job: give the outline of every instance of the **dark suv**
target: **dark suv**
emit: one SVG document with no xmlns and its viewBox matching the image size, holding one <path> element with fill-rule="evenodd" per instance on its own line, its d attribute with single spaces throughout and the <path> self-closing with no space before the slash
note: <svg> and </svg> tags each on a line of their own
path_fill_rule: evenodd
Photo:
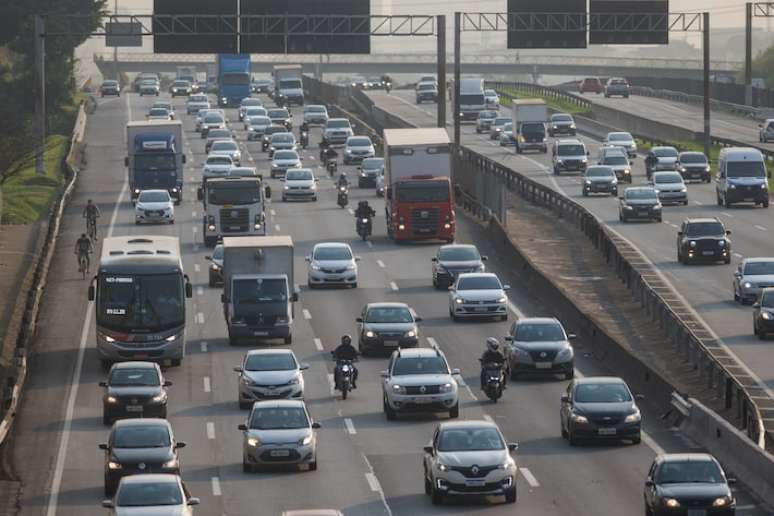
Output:
<svg viewBox="0 0 774 516">
<path fill-rule="evenodd" d="M 713 262 L 722 261 L 729 265 L 731 258 L 731 242 L 728 236 L 731 232 L 727 230 L 718 218 L 695 218 L 684 220 L 677 236 L 677 254 L 678 262 L 685 264 L 703 260 Z"/>
</svg>

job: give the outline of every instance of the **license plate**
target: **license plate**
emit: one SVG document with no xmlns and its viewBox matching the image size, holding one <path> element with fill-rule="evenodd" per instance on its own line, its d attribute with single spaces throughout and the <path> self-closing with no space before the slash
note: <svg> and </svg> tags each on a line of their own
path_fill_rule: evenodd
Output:
<svg viewBox="0 0 774 516">
<path fill-rule="evenodd" d="M 638 211 L 638 214 L 642 216 L 646 216 L 650 213 L 647 211 Z"/>
<path fill-rule="evenodd" d="M 744 199 L 745 202 L 750 202 L 754 201 L 754 198 L 750 197 L 747 197 L 745 198 Z"/>
<path fill-rule="evenodd" d="M 266 331 L 254 331 L 253 334 L 255 336 L 267 336 L 268 334 L 268 332 Z"/>
<path fill-rule="evenodd" d="M 129 412 L 135 413 L 142 412 L 143 410 L 143 406 L 139 405 L 129 405 L 127 406 L 126 407 L 126 411 Z"/>
<path fill-rule="evenodd" d="M 707 251 L 703 251 L 701 255 L 708 256 L 714 255 L 714 251 L 709 250 Z"/>
<path fill-rule="evenodd" d="M 271 450 L 269 454 L 273 457 L 287 457 L 290 455 L 290 451 L 285 449 L 281 449 L 277 450 Z"/>
<path fill-rule="evenodd" d="M 687 512 L 687 516 L 706 516 L 707 512 L 703 509 L 688 509 Z"/>
<path fill-rule="evenodd" d="M 134 356 L 135 359 L 144 359 L 148 358 L 148 354 L 146 353 L 135 353 Z"/>
<path fill-rule="evenodd" d="M 487 312 L 488 310 L 488 308 L 486 307 L 473 307 L 473 310 L 476 312 Z"/>
<path fill-rule="evenodd" d="M 598 434 L 603 436 L 616 435 L 617 431 L 616 428 L 599 428 L 598 430 Z"/>
<path fill-rule="evenodd" d="M 550 369 L 552 366 L 552 362 L 536 362 L 536 364 L 535 364 L 537 369 Z"/>
<path fill-rule="evenodd" d="M 465 480 L 465 485 L 468 487 L 482 487 L 486 484 L 484 480 Z"/>
<path fill-rule="evenodd" d="M 399 343 L 398 341 L 394 340 L 385 340 L 384 342 L 384 346 L 389 347 L 397 347 Z"/>
</svg>

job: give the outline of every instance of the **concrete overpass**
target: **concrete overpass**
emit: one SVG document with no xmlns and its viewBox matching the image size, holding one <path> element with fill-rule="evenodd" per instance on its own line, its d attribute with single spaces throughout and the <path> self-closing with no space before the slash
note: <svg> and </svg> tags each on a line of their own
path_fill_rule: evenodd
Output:
<svg viewBox="0 0 774 516">
<path fill-rule="evenodd" d="M 652 76 L 702 79 L 701 59 L 607 57 L 576 55 L 561 56 L 553 55 L 522 54 L 510 51 L 503 53 L 479 54 L 462 54 L 463 73 L 498 75 L 526 74 L 539 75 L 590 76 L 616 76 L 633 77 Z M 268 73 L 277 64 L 293 63 L 303 64 L 305 73 L 319 75 L 329 73 L 371 75 L 409 73 L 435 73 L 436 53 L 381 54 L 355 55 L 252 55 L 253 72 L 258 73 Z M 133 73 L 144 71 L 163 73 L 173 73 L 177 65 L 186 64 L 195 65 L 202 71 L 215 66 L 215 54 L 161 54 L 124 52 L 118 54 L 118 68 L 120 72 Z M 741 68 L 741 62 L 725 61 L 713 61 L 710 66 L 713 73 L 737 73 Z M 104 74 L 113 75 L 113 53 L 94 54 L 95 62 Z M 447 65 L 451 73 L 453 55 L 447 55 Z"/>
</svg>

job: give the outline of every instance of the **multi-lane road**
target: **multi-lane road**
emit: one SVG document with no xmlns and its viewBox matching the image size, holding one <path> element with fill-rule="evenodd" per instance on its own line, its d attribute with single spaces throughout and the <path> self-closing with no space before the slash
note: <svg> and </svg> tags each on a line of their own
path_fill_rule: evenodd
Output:
<svg viewBox="0 0 774 516">
<path fill-rule="evenodd" d="M 194 199 L 205 148 L 179 98 L 172 101 L 184 125 L 187 164 L 184 202 L 177 208 L 175 226 L 135 227 L 126 185 L 124 124 L 142 118 L 155 99 L 126 94 L 120 98 L 101 101 L 88 126 L 88 167 L 79 178 L 77 191 L 68 208 L 45 299 L 29 382 L 14 439 L 13 464 L 24 485 L 21 507 L 24 515 L 80 515 L 101 513 L 103 452 L 96 447 L 107 438 L 108 428 L 101 424 L 101 391 L 96 384 L 104 378 L 94 346 L 93 309 L 86 301 L 86 283 L 78 276 L 71 245 L 84 226 L 81 211 L 87 198 L 93 198 L 101 208 L 100 235 L 161 234 L 180 237 L 184 266 L 194 285 L 194 298 L 187 303 L 187 355 L 181 366 L 165 371 L 174 385 L 170 388 L 169 417 L 177 438 L 188 443 L 181 453 L 182 475 L 193 495 L 201 498 L 198 515 L 279 515 L 285 510 L 307 508 L 338 508 L 348 515 L 411 514 L 512 514 L 515 508 L 485 500 L 436 508 L 423 493 L 420 453 L 440 418 L 426 416 L 388 422 L 381 412 L 381 370 L 385 368 L 386 357 L 361 359 L 359 388 L 344 402 L 332 394 L 330 352 L 344 333 L 356 333 L 355 317 L 365 302 L 405 301 L 424 317 L 420 334 L 423 345 L 437 343 L 447 354 L 451 367 L 461 368 L 461 419 L 488 418 L 498 423 L 509 441 L 520 442 L 517 512 L 536 516 L 599 515 L 622 516 L 642 513 L 642 486 L 647 469 L 656 453 L 694 449 L 677 431 L 662 426 L 659 416 L 644 405 L 644 443 L 571 448 L 559 433 L 559 398 L 567 383 L 556 378 L 512 383 L 497 406 L 483 400 L 476 387 L 479 370 L 478 359 L 486 337 L 504 335 L 509 323 L 451 323 L 448 318 L 446 294 L 431 288 L 430 263 L 436 244 L 397 246 L 385 238 L 384 220 L 377 216 L 373 241 L 364 244 L 356 238 L 352 213 L 336 206 L 333 183 L 318 166 L 316 146 L 303 153 L 304 162 L 320 175 L 320 200 L 314 203 L 281 203 L 276 198 L 269 208 L 272 234 L 291 234 L 296 246 L 295 264 L 300 293 L 292 347 L 301 361 L 312 365 L 306 373 L 306 402 L 313 417 L 321 423 L 318 471 L 283 471 L 245 474 L 240 466 L 242 437 L 237 428 L 247 414 L 238 410 L 236 376 L 232 369 L 251 346 L 229 346 L 218 291 L 207 286 L 207 250 L 201 243 L 201 205 Z M 353 290 L 307 290 L 304 256 L 320 241 L 348 241 L 361 257 L 359 287 Z M 550 309 L 535 305 L 516 277 L 493 256 L 488 266 L 513 286 L 510 315 L 553 315 Z M 234 124 L 245 162 L 266 173 L 269 164 L 258 143 L 247 142 L 240 124 Z M 671 226 L 637 225 L 630 232 L 650 234 L 664 267 L 669 268 L 671 238 L 656 246 Z M 484 253 L 492 254 L 475 223 L 460 216 L 459 241 L 477 243 Z M 616 374 L 600 368 L 590 357 L 576 357 L 578 375 Z M 739 514 L 759 516 L 766 513 L 739 487 Z M 351 203 L 368 198 L 382 214 L 382 204 L 370 189 L 353 189 Z M 541 177 L 544 158 L 538 157 L 512 161 Z M 706 297 L 713 295 L 704 267 L 685 272 L 702 279 Z M 561 178 L 556 185 L 575 197 L 579 186 L 575 180 Z M 420 114 L 394 97 L 376 98 L 381 103 Z M 730 320 L 745 318 L 742 310 L 723 305 L 719 310 Z M 468 134 L 465 140 L 496 154 L 502 151 Z M 735 210 L 733 221 L 769 213 Z M 280 192 L 281 182 L 268 179 L 274 192 Z M 226 116 L 235 123 L 237 110 L 229 109 Z M 319 141 L 319 129 L 312 130 L 311 143 Z M 609 200 L 593 199 L 602 208 Z M 740 253 L 751 243 L 739 242 Z"/>
</svg>

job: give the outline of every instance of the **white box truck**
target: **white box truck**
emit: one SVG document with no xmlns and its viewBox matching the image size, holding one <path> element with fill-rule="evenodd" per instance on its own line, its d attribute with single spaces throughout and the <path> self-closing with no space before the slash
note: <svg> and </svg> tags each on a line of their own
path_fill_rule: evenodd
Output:
<svg viewBox="0 0 774 516">
<path fill-rule="evenodd" d="M 204 182 L 197 192 L 198 199 L 203 202 L 203 238 L 205 246 L 212 247 L 224 236 L 265 236 L 267 231 L 265 212 L 266 201 L 271 198 L 271 188 L 264 185 L 261 175 L 256 177 L 233 177 L 211 178 Z"/>
<path fill-rule="evenodd" d="M 513 138 L 515 139 L 516 153 L 521 153 L 525 150 L 537 150 L 547 154 L 546 123 L 548 119 L 548 111 L 544 99 L 513 99 L 512 106 Z"/>
<path fill-rule="evenodd" d="M 277 65 L 273 67 L 274 91 L 274 101 L 281 106 L 290 106 L 291 104 L 304 105 L 304 95 L 302 77 L 302 65 Z"/>
<path fill-rule="evenodd" d="M 486 105 L 484 93 L 484 80 L 479 77 L 475 78 L 466 78 L 460 79 L 459 114 L 461 120 L 466 121 L 477 120 L 479 112 L 486 109 Z"/>
</svg>

